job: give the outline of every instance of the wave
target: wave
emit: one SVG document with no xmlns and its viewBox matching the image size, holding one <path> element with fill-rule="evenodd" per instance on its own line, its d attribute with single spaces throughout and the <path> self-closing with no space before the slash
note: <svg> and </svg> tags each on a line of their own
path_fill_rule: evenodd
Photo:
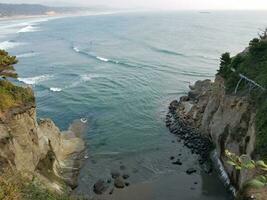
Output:
<svg viewBox="0 0 267 200">
<path fill-rule="evenodd" d="M 18 78 L 18 80 L 27 84 L 31 85 L 35 85 L 41 82 L 51 79 L 53 76 L 51 75 L 42 75 L 33 77 L 25 78 Z"/>
<path fill-rule="evenodd" d="M 179 70 L 175 68 L 171 71 L 166 69 L 165 68 L 165 67 L 170 68 L 170 67 L 165 65 L 161 65 L 155 64 L 157 65 L 152 65 L 144 63 L 134 62 L 127 62 L 109 59 L 104 57 L 96 56 L 92 54 L 85 51 L 80 50 L 78 47 L 73 47 L 73 50 L 76 52 L 89 57 L 97 60 L 102 62 L 106 62 L 114 64 L 116 64 L 128 67 L 141 68 L 152 68 L 156 70 L 168 72 L 172 73 L 177 72 L 181 74 L 189 76 L 202 77 L 206 77 L 210 78 L 214 76 L 207 73 L 204 73 L 191 71 Z M 186 57 L 199 57 L 200 59 L 200 56 L 193 56 L 195 55 L 190 56 L 183 54 L 178 53 L 167 50 L 163 50 L 161 49 L 160 51 L 168 52 L 174 54 Z M 158 67 L 163 66 L 164 68 L 160 68 Z M 210 58 L 206 57 L 204 58 L 208 59 Z"/>
<path fill-rule="evenodd" d="M 50 90 L 51 91 L 55 92 L 59 92 L 63 90 L 60 88 L 55 87 L 51 87 Z"/>
<path fill-rule="evenodd" d="M 119 61 L 115 60 L 114 60 L 99 56 L 96 56 L 94 55 L 81 50 L 77 47 L 73 46 L 72 49 L 77 53 L 81 53 L 79 54 L 85 55 L 91 58 L 95 59 L 99 61 L 105 62 L 109 62 L 115 64 L 124 64 Z"/>
<path fill-rule="evenodd" d="M 223 182 L 223 183 L 230 191 L 235 197 L 236 193 L 236 190 L 234 186 L 232 185 L 231 184 L 229 177 L 219 157 L 219 156 L 215 149 L 214 151 L 211 152 L 211 158 L 213 162 L 213 163 L 216 167 L 217 171 L 219 172 L 220 178 Z"/>
<path fill-rule="evenodd" d="M 17 33 L 34 32 L 39 31 L 39 28 L 31 25 L 27 25 L 27 26 L 19 30 Z"/>
<path fill-rule="evenodd" d="M 185 57 L 186 55 L 185 54 L 176 52 L 171 50 L 159 48 L 154 47 L 150 47 L 151 49 L 157 52 L 162 53 L 169 54 L 170 55 L 181 56 Z"/>
<path fill-rule="evenodd" d="M 100 76 L 99 75 L 93 74 L 83 74 L 85 75 L 80 75 L 81 78 L 83 82 L 85 82 L 91 80 L 92 78 L 96 78 Z"/>
<path fill-rule="evenodd" d="M 45 89 L 48 89 L 53 92 L 60 92 L 63 90 L 76 87 L 79 85 L 91 80 L 94 78 L 99 77 L 99 75 L 95 74 L 82 74 L 81 76 L 80 74 L 77 81 L 75 81 L 68 86 L 62 88 L 60 87 L 45 87 Z M 42 75 L 33 77 L 23 78 L 18 78 L 19 81 L 29 85 L 37 85 L 42 86 L 38 84 L 42 83 L 41 82 L 49 80 L 55 76 L 53 75 L 49 75 L 45 74 L 47 75 Z"/>
<path fill-rule="evenodd" d="M 19 58 L 25 58 L 32 57 L 38 55 L 38 53 L 32 52 L 28 52 L 30 53 L 25 53 L 17 55 L 16 57 Z"/>
<path fill-rule="evenodd" d="M 101 60 L 99 61 L 109 62 L 110 60 L 109 59 L 97 56 L 96 55 L 96 59 Z"/>
<path fill-rule="evenodd" d="M 12 41 L 3 41 L 5 42 L 1 42 L 0 45 L 0 49 L 2 49 L 6 50 L 14 48 L 18 46 L 23 45 L 23 43 L 20 43 Z"/>
<path fill-rule="evenodd" d="M 73 47 L 73 50 L 78 53 L 81 51 L 77 48 L 79 47 Z"/>
<path fill-rule="evenodd" d="M 182 53 L 167 49 L 159 48 L 153 46 L 149 46 L 150 48 L 151 49 L 157 52 L 166 54 L 170 55 L 179 56 L 187 58 L 193 58 L 191 57 L 197 58 L 213 61 L 218 61 L 218 59 L 217 58 L 209 57 L 211 56 L 201 55 L 193 55 L 195 54 L 189 55 Z"/>
<path fill-rule="evenodd" d="M 93 79 L 94 78 L 100 77 L 99 75 L 95 74 L 81 74 L 83 75 L 79 75 L 79 77 L 77 81 L 75 81 L 68 86 L 67 86 L 63 88 L 57 88 L 55 89 L 60 89 L 61 92 L 62 90 L 76 87 L 80 85 Z M 76 74 L 75 76 L 77 76 Z"/>
</svg>

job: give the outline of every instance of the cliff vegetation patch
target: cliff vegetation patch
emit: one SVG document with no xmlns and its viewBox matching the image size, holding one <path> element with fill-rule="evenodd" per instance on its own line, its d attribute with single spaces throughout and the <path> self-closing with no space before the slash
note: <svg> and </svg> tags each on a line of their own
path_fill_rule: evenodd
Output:
<svg viewBox="0 0 267 200">
<path fill-rule="evenodd" d="M 0 111 L 3 112 L 11 108 L 12 108 L 20 106 L 27 105 L 34 102 L 34 96 L 32 90 L 29 88 L 16 86 L 6 79 L 8 78 L 17 78 L 17 74 L 15 70 L 13 65 L 17 63 L 18 62 L 15 56 L 10 56 L 6 51 L 2 50 L 0 50 Z"/>
<path fill-rule="evenodd" d="M 230 94 L 235 93 L 235 95 L 248 96 L 257 111 L 256 120 L 257 130 L 256 153 L 261 155 L 262 159 L 267 160 L 267 93 L 267 28 L 263 34 L 259 35 L 259 38 L 255 38 L 250 41 L 249 46 L 246 50 L 232 57 L 231 58 L 230 53 L 224 53 L 221 57 L 220 69 L 218 71 L 218 75 L 222 76 L 225 80 L 226 91 Z"/>
</svg>

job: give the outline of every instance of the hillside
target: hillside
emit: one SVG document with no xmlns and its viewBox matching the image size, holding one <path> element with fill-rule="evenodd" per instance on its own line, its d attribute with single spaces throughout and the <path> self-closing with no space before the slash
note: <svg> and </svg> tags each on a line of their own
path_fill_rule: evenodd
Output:
<svg viewBox="0 0 267 200">
<path fill-rule="evenodd" d="M 72 13 L 84 11 L 88 11 L 91 9 L 90 8 L 70 7 L 51 7 L 38 4 L 10 4 L 0 3 L 0 16 L 3 17 L 17 16 L 24 15 L 28 16 L 29 15 L 42 15 L 50 14 L 58 13 L 56 14 Z"/>
</svg>

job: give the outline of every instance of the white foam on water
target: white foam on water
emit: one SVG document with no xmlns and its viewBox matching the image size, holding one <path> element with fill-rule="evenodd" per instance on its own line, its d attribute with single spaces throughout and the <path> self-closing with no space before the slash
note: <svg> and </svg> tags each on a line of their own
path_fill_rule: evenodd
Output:
<svg viewBox="0 0 267 200">
<path fill-rule="evenodd" d="M 98 75 L 94 74 L 83 74 L 85 75 L 80 75 L 82 81 L 85 81 L 83 82 L 89 81 L 94 78 L 99 77 Z"/>
<path fill-rule="evenodd" d="M 30 85 L 34 85 L 40 83 L 40 82 L 48 80 L 52 78 L 54 76 L 50 75 L 42 75 L 38 76 L 25 78 L 18 78 L 18 80 L 25 83 Z"/>
<path fill-rule="evenodd" d="M 19 58 L 25 58 L 32 57 L 38 55 L 38 53 L 30 52 L 31 53 L 26 53 L 17 55 L 16 57 Z"/>
<path fill-rule="evenodd" d="M 224 168 L 224 167 L 220 159 L 216 150 L 214 150 L 211 155 L 212 160 L 215 165 L 218 170 L 220 177 L 223 182 L 225 186 L 227 186 L 234 196 L 235 196 L 236 192 L 236 189 L 232 186 L 228 175 Z"/>
<path fill-rule="evenodd" d="M 24 43 L 15 42 L 7 41 L 3 41 L 5 42 L 1 42 L 0 45 L 0 49 L 8 50 L 24 44 Z"/>
<path fill-rule="evenodd" d="M 90 81 L 94 78 L 99 77 L 99 75 L 95 74 L 82 74 L 84 75 L 80 75 L 80 79 L 79 80 L 74 82 L 69 86 L 65 87 L 65 89 L 68 88 L 72 88 L 77 86 L 83 83 Z"/>
<path fill-rule="evenodd" d="M 32 32 L 40 31 L 41 30 L 37 27 L 30 25 L 26 25 L 28 26 L 24 27 L 17 32 L 17 33 L 21 33 Z"/>
<path fill-rule="evenodd" d="M 63 90 L 61 88 L 51 87 L 50 90 L 54 92 L 59 92 Z"/>
<path fill-rule="evenodd" d="M 73 47 L 73 50 L 77 52 L 81 52 L 80 51 L 77 47 Z"/>
<path fill-rule="evenodd" d="M 109 62 L 109 59 L 97 56 L 96 58 L 101 61 L 108 62 Z"/>
<path fill-rule="evenodd" d="M 87 123 L 87 118 L 82 118 L 79 120 L 83 123 Z"/>
</svg>

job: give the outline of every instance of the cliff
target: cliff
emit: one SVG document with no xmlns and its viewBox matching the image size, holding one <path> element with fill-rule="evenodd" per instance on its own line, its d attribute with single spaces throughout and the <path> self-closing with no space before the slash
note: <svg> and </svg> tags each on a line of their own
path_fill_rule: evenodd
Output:
<svg viewBox="0 0 267 200">
<path fill-rule="evenodd" d="M 37 122 L 36 113 L 36 109 L 33 96 L 31 96 L 32 101 L 27 101 L 21 102 L 17 100 L 4 109 L 1 109 L 0 120 L 0 170 L 11 169 L 19 172 L 25 176 L 37 179 L 50 190 L 60 193 L 66 190 L 66 184 L 68 190 L 75 187 L 77 183 L 77 177 L 83 156 L 85 145 L 80 136 L 87 126 L 79 121 L 74 122 L 68 131 L 60 132 L 59 128 L 49 119 L 41 119 Z M 20 88 L 21 91 L 30 90 L 29 88 Z M 3 105 L 5 99 L 0 99 L 0 104 Z M 1 88 L 0 85 L 0 90 L 4 91 L 5 87 Z M 11 87 L 12 83 L 6 83 Z M 15 95 L 19 95 L 18 90 Z M 18 87 L 14 86 L 13 90 Z M 34 93 L 30 92 L 29 96 Z"/>
<path fill-rule="evenodd" d="M 192 126 L 197 128 L 201 134 L 210 138 L 213 143 L 227 173 L 232 183 L 237 189 L 241 188 L 244 182 L 252 178 L 254 174 L 245 170 L 237 171 L 231 166 L 227 164 L 227 159 L 225 155 L 225 151 L 226 149 L 238 155 L 246 154 L 251 156 L 255 148 L 256 129 L 255 124 L 255 119 L 256 111 L 253 105 L 250 104 L 248 99 L 245 97 L 225 93 L 224 79 L 217 75 L 215 82 L 209 81 L 211 80 L 197 81 L 194 86 L 191 86 L 191 90 L 186 97 L 181 98 L 176 108 L 176 112 L 186 120 L 189 126 Z"/>
<path fill-rule="evenodd" d="M 183 127 L 190 127 L 189 135 L 192 135 L 192 130 L 196 129 L 193 134 L 198 134 L 205 138 L 209 138 L 214 145 L 216 154 L 219 160 L 228 177 L 226 181 L 235 187 L 239 198 L 244 199 L 257 199 L 262 200 L 267 199 L 267 187 L 247 187 L 248 181 L 260 176 L 262 179 L 260 184 L 266 186 L 266 172 L 256 168 L 249 170 L 245 168 L 237 169 L 226 162 L 230 159 L 225 154 L 226 149 L 238 156 L 247 155 L 249 159 L 257 160 L 262 159 L 266 161 L 267 156 L 267 114 L 266 110 L 267 106 L 267 72 L 266 68 L 267 50 L 267 29 L 259 39 L 254 39 L 249 43 L 249 47 L 232 58 L 228 52 L 222 55 L 219 69 L 214 82 L 210 80 L 197 81 L 194 86 L 190 86 L 190 90 L 187 96 L 181 97 L 179 101 L 173 101 L 170 106 L 170 115 L 167 115 L 167 125 L 170 129 L 170 131 L 184 138 L 191 140 L 192 136 L 188 137 L 188 133 L 184 133 L 189 129 Z M 182 131 L 177 130 L 177 124 L 183 125 Z M 193 146 L 197 148 L 198 144 L 193 142 L 189 147 Z M 197 151 L 204 151 L 199 147 Z M 186 140 L 185 144 L 189 143 Z"/>
<path fill-rule="evenodd" d="M 252 157 L 255 150 L 256 140 L 256 109 L 246 96 L 240 96 L 232 94 L 228 94 L 225 92 L 224 79 L 218 75 L 213 83 L 209 80 L 197 81 L 194 86 L 190 86 L 190 91 L 187 96 L 181 97 L 179 102 L 174 103 L 175 101 L 171 104 L 171 108 L 175 110 L 175 115 L 179 116 L 178 123 L 186 123 L 187 126 L 196 128 L 203 138 L 210 138 L 210 139 L 214 145 L 216 153 L 220 162 L 222 163 L 224 169 L 228 176 L 229 180 L 224 180 L 234 186 L 237 191 L 242 191 L 242 195 L 241 199 L 247 199 L 242 196 L 250 196 L 259 193 L 257 197 L 261 200 L 265 199 L 267 194 L 264 189 L 258 190 L 248 190 L 244 191 L 243 187 L 245 183 L 256 175 L 256 170 L 237 170 L 232 166 L 227 163 L 228 159 L 225 153 L 225 149 L 238 155 L 246 154 Z M 266 195 L 262 197 L 261 195 Z"/>
</svg>

